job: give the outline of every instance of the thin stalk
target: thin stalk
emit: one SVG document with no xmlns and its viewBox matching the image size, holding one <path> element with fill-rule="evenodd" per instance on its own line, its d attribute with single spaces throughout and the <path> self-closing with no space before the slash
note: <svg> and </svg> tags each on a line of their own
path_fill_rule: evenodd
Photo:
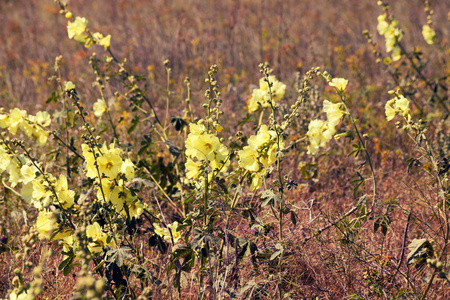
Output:
<svg viewBox="0 0 450 300">
<path fill-rule="evenodd" d="M 413 59 L 412 55 L 406 52 L 404 47 L 401 43 L 397 43 L 403 53 L 405 53 L 408 60 L 410 61 L 411 65 L 416 72 L 419 76 L 425 83 L 430 90 L 436 98 L 441 106 L 445 109 L 446 113 L 449 113 L 449 109 L 442 98 L 438 95 L 433 86 L 427 78 L 423 75 L 421 70 L 420 69 L 416 64 Z"/>
<path fill-rule="evenodd" d="M 353 127 L 362 146 L 363 145 L 364 146 L 363 150 L 364 150 L 366 161 L 368 162 L 371 175 L 373 183 L 373 196 L 372 205 L 370 209 L 366 214 L 366 216 L 372 213 L 375 205 L 376 200 L 377 188 L 377 184 L 374 171 L 373 165 L 371 160 L 370 155 L 367 150 L 366 143 L 363 139 L 359 131 L 355 121 L 350 112 L 346 104 L 345 96 L 342 92 L 338 92 L 338 93 L 347 113 L 348 113 L 350 119 Z"/>
<path fill-rule="evenodd" d="M 166 98 L 166 111 L 164 123 L 164 127 L 166 130 L 167 122 L 168 118 L 169 120 L 169 112 L 170 94 L 170 77 L 171 69 L 166 65 L 166 74 L 167 72 L 166 81 L 167 79 L 166 90 L 167 95 Z"/>
</svg>

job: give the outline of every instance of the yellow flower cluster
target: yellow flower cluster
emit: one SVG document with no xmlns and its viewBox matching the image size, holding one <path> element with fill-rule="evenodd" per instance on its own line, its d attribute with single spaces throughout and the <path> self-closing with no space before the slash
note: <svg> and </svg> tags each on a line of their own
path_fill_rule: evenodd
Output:
<svg viewBox="0 0 450 300">
<path fill-rule="evenodd" d="M 51 211 L 45 210 L 41 210 L 37 218 L 36 222 L 35 227 L 38 232 L 38 237 L 41 239 L 50 240 L 52 237 L 56 239 L 64 239 L 70 236 L 72 232 L 70 229 L 63 229 L 58 231 L 58 233 L 54 235 L 54 233 L 58 226 L 58 222 L 57 219 L 60 212 L 59 210 Z"/>
<path fill-rule="evenodd" d="M 388 15 L 384 14 L 379 16 L 378 17 L 378 22 L 377 29 L 380 35 L 385 36 L 386 52 L 390 53 L 393 49 L 392 57 L 393 61 L 398 61 L 401 57 L 401 50 L 397 43 L 402 39 L 403 35 L 401 29 L 397 28 L 398 22 L 397 20 L 393 19 L 388 23 L 386 20 Z"/>
<path fill-rule="evenodd" d="M 115 179 L 120 173 L 123 162 L 121 155 L 120 157 L 121 152 L 120 148 L 115 148 L 115 144 L 111 143 L 109 148 L 104 144 L 96 151 L 95 156 L 90 147 L 86 144 L 82 144 L 82 153 L 85 158 L 86 162 L 86 176 L 90 178 L 98 178 L 100 174 L 104 176 L 102 177 L 107 177 L 111 180 Z M 97 172 L 96 164 L 99 167 Z"/>
<path fill-rule="evenodd" d="M 422 34 L 426 42 L 431 45 L 432 44 L 434 44 L 434 42 L 436 35 L 435 30 L 428 25 L 424 25 L 422 28 Z"/>
<path fill-rule="evenodd" d="M 50 174 L 46 174 L 47 179 L 45 180 L 43 176 L 39 176 L 31 182 L 32 186 L 26 185 L 24 186 L 22 195 L 26 200 L 31 190 L 31 195 L 30 199 L 36 208 L 40 209 L 49 205 L 52 204 L 60 206 L 65 209 L 66 209 L 72 206 L 74 202 L 75 192 L 69 189 L 67 179 L 65 175 L 61 174 L 57 180 Z"/>
<path fill-rule="evenodd" d="M 86 175 L 90 178 L 97 179 L 101 174 L 101 188 L 99 184 L 97 191 L 97 198 L 113 204 L 117 212 L 127 215 L 131 218 L 140 216 L 143 211 L 143 205 L 136 195 L 126 186 L 126 182 L 131 181 L 135 175 L 135 165 L 127 158 L 124 162 L 121 157 L 121 152 L 120 148 L 115 148 L 115 144 L 111 143 L 109 149 L 106 145 L 102 145 L 95 155 L 87 144 L 82 144 L 82 153 L 86 160 L 86 167 L 85 165 Z"/>
<path fill-rule="evenodd" d="M 251 136 L 248 140 L 248 145 L 243 147 L 243 149 L 238 152 L 239 161 L 239 165 L 243 168 L 249 171 L 254 172 L 252 176 L 252 183 L 250 189 L 252 191 L 260 188 L 262 184 L 262 178 L 264 178 L 266 173 L 265 169 L 260 170 L 262 165 L 264 168 L 268 168 L 276 161 L 280 151 L 284 150 L 284 143 L 281 139 L 278 143 L 277 133 L 273 130 L 268 130 L 267 125 L 262 125 L 256 135 Z"/>
<path fill-rule="evenodd" d="M 69 21 L 67 27 L 68 33 L 68 37 L 77 41 L 85 44 L 85 47 L 88 48 L 93 44 L 97 44 L 103 46 L 107 50 L 110 46 L 111 35 L 104 37 L 103 34 L 97 32 L 92 34 L 87 34 L 87 22 L 86 18 L 76 17 L 73 22 Z M 70 14 L 69 18 L 73 17 Z"/>
<path fill-rule="evenodd" d="M 218 171 L 225 172 L 229 162 L 228 158 L 229 150 L 222 144 L 217 136 L 207 132 L 206 126 L 197 124 L 189 123 L 190 132 L 186 140 L 186 151 L 185 153 L 187 157 L 186 165 L 187 175 L 186 173 L 187 178 L 199 178 L 202 174 L 203 164 L 208 165 L 214 172 L 218 173 Z"/>
<path fill-rule="evenodd" d="M 260 79 L 259 84 L 259 89 L 254 89 L 250 98 L 247 104 L 248 113 L 252 113 L 256 111 L 260 108 L 266 108 L 270 107 L 269 101 L 272 99 L 273 102 L 277 102 L 283 98 L 285 93 L 286 85 L 276 79 L 275 75 L 268 76 L 268 82 L 265 77 Z M 271 86 L 269 90 L 269 82 Z"/>
<path fill-rule="evenodd" d="M 8 151 L 3 144 L 0 148 L 0 172 L 8 171 L 9 175 L 9 181 L 12 187 L 16 187 L 20 183 L 22 183 L 21 194 L 24 199 L 32 203 L 36 208 L 41 209 L 52 204 L 59 206 L 65 209 L 71 207 L 74 201 L 75 192 L 68 189 L 68 185 L 66 176 L 61 174 L 58 179 L 54 178 L 52 174 L 47 173 L 43 176 L 29 159 L 21 155 L 14 156 L 8 152 Z"/>
<path fill-rule="evenodd" d="M 307 135 L 309 139 L 308 154 L 316 154 L 320 147 L 324 147 L 333 137 L 336 132 L 336 127 L 346 112 L 344 105 L 341 103 L 333 103 L 327 100 L 324 100 L 323 105 L 323 110 L 327 116 L 327 121 L 319 120 L 313 120 L 309 123 Z M 341 78 L 333 78 L 329 83 L 329 85 L 335 87 L 338 92 L 343 92 L 347 86 L 348 80 Z"/>
<path fill-rule="evenodd" d="M 138 198 L 130 189 L 125 186 L 126 184 L 122 179 L 115 181 L 114 180 L 102 179 L 102 185 L 97 188 L 97 200 L 104 200 L 114 205 L 115 210 L 121 213 L 126 216 L 128 214 L 130 218 L 136 218 L 140 216 L 143 212 L 143 204 Z"/>
<path fill-rule="evenodd" d="M 172 240 L 171 239 L 172 236 L 175 243 L 181 238 L 181 233 L 178 229 L 178 225 L 179 225 L 177 221 L 176 221 L 171 224 L 167 224 L 167 228 L 161 228 L 159 224 L 157 223 L 153 223 L 153 225 L 155 229 L 155 233 L 161 237 L 165 239 L 164 240 L 168 241 Z"/>
<path fill-rule="evenodd" d="M 4 129 L 7 128 L 12 135 L 16 135 L 19 129 L 20 130 L 25 133 L 28 137 L 32 137 L 34 140 L 38 141 L 40 145 L 45 145 L 48 139 L 49 133 L 50 132 L 42 128 L 47 127 L 51 124 L 51 119 L 49 113 L 45 111 L 43 112 L 37 112 L 36 116 L 30 115 L 24 110 L 18 108 L 14 108 L 8 113 L 0 112 L 0 127 Z"/>
<path fill-rule="evenodd" d="M 329 122 L 321 120 L 316 119 L 311 121 L 308 127 L 307 135 L 309 139 L 308 154 L 316 154 L 320 147 L 324 147 L 332 138 L 336 131 L 335 127 L 331 126 Z"/>
<path fill-rule="evenodd" d="M 387 121 L 389 121 L 393 119 L 396 115 L 400 115 L 403 116 L 408 122 L 411 118 L 411 113 L 409 107 L 409 100 L 399 93 L 396 97 L 388 101 L 385 105 L 385 112 Z"/>
<path fill-rule="evenodd" d="M 107 244 L 113 247 L 115 246 L 115 242 L 112 240 L 109 244 L 107 243 L 108 235 L 102 231 L 102 229 L 98 222 L 94 222 L 93 224 L 87 226 L 86 229 L 86 237 L 89 239 L 88 248 L 91 253 L 98 253 L 103 252 L 102 247 Z"/>
</svg>

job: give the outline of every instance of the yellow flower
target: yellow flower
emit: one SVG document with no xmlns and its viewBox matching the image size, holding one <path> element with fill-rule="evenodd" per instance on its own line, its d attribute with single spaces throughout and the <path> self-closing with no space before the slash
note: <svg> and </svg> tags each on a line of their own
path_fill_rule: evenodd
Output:
<svg viewBox="0 0 450 300">
<path fill-rule="evenodd" d="M 39 234 L 39 238 L 41 239 L 45 239 L 49 240 L 51 237 L 54 230 L 56 229 L 57 225 L 56 215 L 52 212 L 47 211 L 43 210 L 45 211 L 40 211 L 36 221 L 36 228 Z"/>
<path fill-rule="evenodd" d="M 189 124 L 190 134 L 197 135 L 199 135 L 204 133 L 206 132 L 206 128 L 203 124 L 199 124 L 191 123 Z"/>
<path fill-rule="evenodd" d="M 99 45 L 103 46 L 106 51 L 110 46 L 111 35 L 107 35 L 107 36 L 100 39 L 99 41 Z"/>
<path fill-rule="evenodd" d="M 250 191 L 253 191 L 258 189 L 261 188 L 263 181 L 264 177 L 266 176 L 266 172 L 265 170 L 261 170 L 261 171 L 252 175 L 252 180 L 250 188 Z"/>
<path fill-rule="evenodd" d="M 84 18 L 76 17 L 74 22 L 70 22 L 69 20 L 67 27 L 68 31 L 68 37 L 71 39 L 75 37 L 80 35 L 85 32 L 88 21 Z"/>
<path fill-rule="evenodd" d="M 32 201 L 33 185 L 32 181 L 28 183 L 23 185 L 20 192 L 22 198 L 28 202 L 32 202 L 33 205 L 34 203 L 34 201 Z M 40 204 L 35 208 L 39 208 L 38 209 L 42 208 Z"/>
<path fill-rule="evenodd" d="M 102 252 L 102 246 L 107 244 L 107 237 L 108 237 L 102 230 L 99 224 L 100 223 L 95 222 L 92 224 L 87 226 L 86 229 L 86 235 L 90 240 L 88 246 L 89 251 L 92 253 L 98 253 Z"/>
<path fill-rule="evenodd" d="M 130 218 L 137 218 L 143 213 L 143 209 L 144 207 L 141 201 L 137 200 L 134 201 L 128 204 L 127 205 L 129 212 Z M 124 211 L 121 212 L 125 215 L 127 213 Z"/>
<path fill-rule="evenodd" d="M 264 76 L 259 82 L 260 88 L 258 89 L 253 89 L 252 95 L 248 101 L 247 105 L 247 109 L 249 113 L 251 113 L 257 110 L 261 107 L 266 108 L 270 107 L 269 101 L 271 98 L 269 91 L 269 85 Z M 284 97 L 286 86 L 285 84 L 277 80 L 275 76 L 271 75 L 267 78 L 272 85 L 270 89 L 272 93 L 272 101 L 275 102 L 280 100 Z"/>
<path fill-rule="evenodd" d="M 255 172 L 259 171 L 260 168 L 258 158 L 258 154 L 257 150 L 253 147 L 249 146 L 245 146 L 242 150 L 238 151 L 239 163 L 239 165 L 247 170 Z"/>
<path fill-rule="evenodd" d="M 400 96 L 395 99 L 396 102 L 395 102 L 397 109 L 399 109 L 401 114 L 405 117 L 410 114 L 409 105 L 409 100 L 402 95 L 398 95 Z"/>
<path fill-rule="evenodd" d="M 329 85 L 334 87 L 339 91 L 344 91 L 347 85 L 348 82 L 349 81 L 343 78 L 333 78 L 329 83 Z"/>
<path fill-rule="evenodd" d="M 385 112 L 387 121 L 389 121 L 393 119 L 396 115 L 396 111 L 395 110 L 391 105 L 395 103 L 395 100 L 391 100 L 387 102 L 385 106 Z"/>
<path fill-rule="evenodd" d="M 21 168 L 21 176 L 22 174 L 20 181 L 24 184 L 26 184 L 34 180 L 36 176 L 35 174 L 37 170 L 33 165 L 29 166 L 28 164 L 24 164 Z"/>
<path fill-rule="evenodd" d="M 33 138 L 37 141 L 38 141 L 41 146 L 45 145 L 48 139 L 49 133 L 50 132 L 46 131 L 39 127 L 36 127 L 33 132 L 32 135 Z"/>
<path fill-rule="evenodd" d="M 155 233 L 161 237 L 165 239 L 163 240 L 170 241 L 171 239 L 171 235 L 172 233 L 173 241 L 176 243 L 181 237 L 181 232 L 177 231 L 179 223 L 176 221 L 171 224 L 167 225 L 168 228 L 161 228 L 158 223 L 152 223 L 155 228 Z M 170 233 L 169 231 L 170 228 Z"/>
<path fill-rule="evenodd" d="M 35 118 L 36 123 L 44 127 L 46 127 L 50 125 L 51 123 L 51 119 L 50 114 L 46 111 L 38 111 Z"/>
<path fill-rule="evenodd" d="M 20 291 L 17 288 L 9 294 L 9 300 L 34 300 L 35 298 L 32 294 L 28 294 L 26 290 L 22 290 L 20 294 L 16 294 Z"/>
<path fill-rule="evenodd" d="M 392 26 L 391 25 L 385 34 L 386 44 L 386 52 L 391 52 L 394 48 L 396 44 L 400 41 L 403 35 L 401 30 Z"/>
<path fill-rule="evenodd" d="M 36 208 L 40 209 L 47 206 L 51 204 L 51 200 L 52 194 L 51 189 L 50 189 L 45 181 L 39 178 L 36 179 L 32 181 L 32 185 L 33 183 L 32 200 L 33 204 Z"/>
<path fill-rule="evenodd" d="M 97 102 L 93 104 L 94 114 L 97 118 L 101 117 L 106 110 L 107 108 L 106 103 L 104 99 L 97 99 Z"/>
<path fill-rule="evenodd" d="M 335 128 L 326 122 L 321 120 L 314 120 L 309 123 L 307 135 L 310 143 L 308 147 L 308 154 L 316 154 L 320 147 L 324 147 L 327 143 L 333 136 L 335 132 Z"/>
<path fill-rule="evenodd" d="M 223 125 L 222 127 L 219 123 L 215 122 L 214 121 L 213 126 L 214 130 L 218 132 L 221 132 L 223 129 Z"/>
<path fill-rule="evenodd" d="M 103 152 L 101 156 L 97 158 L 98 166 L 100 174 L 103 174 L 112 180 L 116 178 L 120 171 L 123 163 L 122 159 L 120 156 L 121 151 L 120 148 L 114 148 L 114 143 L 112 143 L 109 150 Z"/>
<path fill-rule="evenodd" d="M 332 126 L 336 126 L 339 122 L 342 117 L 345 113 L 345 112 L 342 108 L 342 104 L 340 103 L 335 104 L 327 100 L 324 100 L 323 105 L 323 109 L 327 116 L 328 123 Z"/>
<path fill-rule="evenodd" d="M 118 212 L 122 211 L 125 203 L 130 203 L 137 198 L 131 194 L 131 192 L 128 188 L 121 186 L 115 186 L 112 192 L 109 200 L 115 207 Z"/>
<path fill-rule="evenodd" d="M 14 187 L 21 182 L 22 175 L 21 172 L 21 166 L 26 163 L 26 161 L 23 156 L 19 156 L 14 159 L 11 160 L 9 166 L 8 164 L 9 179 L 9 183 L 10 181 L 12 187 Z"/>
<path fill-rule="evenodd" d="M 111 181 L 105 178 L 101 179 L 101 189 L 99 185 L 97 188 L 97 199 L 100 200 L 110 201 L 111 195 L 111 189 L 113 185 L 113 181 Z M 102 193 L 103 190 L 103 195 Z M 104 195 L 104 199 L 103 197 Z"/>
<path fill-rule="evenodd" d="M 85 168 L 86 172 L 86 176 L 90 178 L 94 178 L 98 177 L 97 171 L 95 167 L 95 158 L 93 153 L 90 148 L 87 144 L 82 144 L 82 153 L 85 159 L 85 164 L 86 162 Z"/>
<path fill-rule="evenodd" d="M 267 125 L 262 125 L 259 130 L 257 134 L 252 136 L 248 140 L 248 145 L 238 152 L 239 160 L 239 165 L 247 170 L 255 172 L 259 171 L 259 163 L 263 164 L 264 167 L 268 167 L 274 163 L 277 159 L 278 151 L 278 146 L 280 151 L 284 148 L 284 142 L 280 140 L 279 147 L 278 145 L 276 132 L 272 130 L 268 130 Z"/>
<path fill-rule="evenodd" d="M 11 156 L 6 150 L 3 145 L 0 145 L 0 173 L 1 173 L 7 170 L 10 164 L 12 158 L 11 157 Z"/>
<path fill-rule="evenodd" d="M 69 91 L 75 89 L 76 87 L 74 83 L 70 81 L 66 81 L 65 83 L 64 81 L 64 89 L 65 91 Z"/>
<path fill-rule="evenodd" d="M 396 44 L 400 41 L 403 35 L 400 29 L 395 27 L 399 24 L 397 20 L 391 20 L 389 24 L 386 20 L 387 15 L 386 14 L 378 16 L 378 24 L 377 29 L 380 35 L 383 35 L 385 38 L 386 48 L 386 52 L 391 52 L 394 48 Z M 396 49 L 396 53 L 393 58 L 395 60 L 399 60 L 399 53 Z"/>
<path fill-rule="evenodd" d="M 396 46 L 393 48 L 392 59 L 393 61 L 397 61 L 401 59 L 402 55 L 400 47 Z"/>
<path fill-rule="evenodd" d="M 264 167 L 268 167 L 274 163 L 275 163 L 279 154 L 278 153 L 278 144 L 274 142 L 267 151 L 268 152 L 262 152 L 260 157 L 260 161 L 263 165 Z M 280 151 L 284 149 L 284 142 L 280 141 L 279 149 Z"/>
<path fill-rule="evenodd" d="M 74 202 L 75 192 L 71 190 L 68 189 L 68 184 L 67 179 L 65 175 L 61 174 L 55 185 L 55 191 L 58 197 L 59 203 L 54 203 L 60 205 L 64 208 L 66 209 L 70 207 L 71 207 Z"/>
<path fill-rule="evenodd" d="M 63 246 L 63 251 L 67 253 L 71 252 L 75 254 L 78 248 L 78 242 L 76 238 L 75 238 L 73 234 L 69 235 L 68 235 L 62 238 Z M 64 261 L 67 257 L 65 254 L 63 259 Z"/>
<path fill-rule="evenodd" d="M 402 115 L 405 119 L 409 121 L 411 117 L 409 106 L 409 100 L 402 95 L 398 95 L 397 97 L 388 101 L 385 106 L 386 119 L 389 121 L 393 119 L 397 114 Z"/>
<path fill-rule="evenodd" d="M 195 124 L 190 124 L 191 131 L 188 136 L 186 140 L 186 156 L 192 159 L 203 160 L 207 161 L 213 170 L 221 169 L 221 171 L 225 171 L 223 167 L 228 155 L 228 149 L 222 144 L 217 136 L 203 132 L 202 128 Z M 230 164 L 226 161 L 226 165 Z"/>
<path fill-rule="evenodd" d="M 9 130 L 11 134 L 15 135 L 19 126 L 22 126 L 26 117 L 27 117 L 27 113 L 25 110 L 21 110 L 17 108 L 15 108 L 10 111 L 8 121 L 8 130 Z"/>
<path fill-rule="evenodd" d="M 126 159 L 123 163 L 121 167 L 120 173 L 124 174 L 126 177 L 127 181 L 131 181 L 135 176 L 135 166 L 130 159 Z"/>
<path fill-rule="evenodd" d="M 185 166 L 186 168 L 187 174 L 186 172 L 186 177 L 190 179 L 193 178 L 197 178 L 202 174 L 201 169 L 201 162 L 194 162 L 192 159 L 188 158 L 187 158 Z"/>
<path fill-rule="evenodd" d="M 273 130 L 269 131 L 267 125 L 263 124 L 258 131 L 257 135 L 255 135 L 251 136 L 248 140 L 248 144 L 251 146 L 255 147 L 257 149 L 262 146 L 266 143 L 270 141 L 272 137 L 276 138 L 276 134 Z"/>
<path fill-rule="evenodd" d="M 285 93 L 286 86 L 283 82 L 278 81 L 274 75 L 269 75 L 268 80 L 272 85 L 271 89 L 272 95 L 272 100 L 274 101 L 278 101 L 282 99 Z M 266 100 L 270 100 L 270 97 L 268 93 L 269 91 L 269 85 L 265 77 L 260 79 L 260 88 L 262 91 L 266 91 Z"/>
<path fill-rule="evenodd" d="M 9 125 L 9 118 L 8 114 L 0 114 L 0 127 L 3 128 L 7 128 Z"/>
<path fill-rule="evenodd" d="M 98 168 L 101 176 L 103 174 L 111 180 L 116 178 L 120 171 L 123 163 L 122 159 L 120 156 L 121 151 L 119 148 L 115 148 L 114 142 L 110 144 L 110 149 L 105 145 L 104 144 L 100 150 L 101 151 L 95 150 L 100 156 L 97 158 Z M 90 148 L 87 144 L 82 144 L 82 152 L 86 162 L 85 171 L 86 169 L 86 176 L 90 178 L 94 178 L 98 177 L 97 170 L 95 166 L 95 159 L 94 154 L 90 152 Z"/>
<path fill-rule="evenodd" d="M 387 29 L 388 29 L 389 25 L 386 21 L 386 14 L 378 16 L 378 21 L 377 30 L 381 36 L 385 34 Z"/>
<path fill-rule="evenodd" d="M 422 34 L 426 42 L 431 45 L 432 44 L 434 44 L 435 34 L 436 36 L 434 29 L 432 28 L 428 25 L 424 25 L 422 28 Z"/>
<path fill-rule="evenodd" d="M 266 102 L 265 97 L 267 93 L 267 92 L 264 91 L 260 89 L 254 89 L 252 93 L 252 95 L 249 99 L 247 105 L 247 109 L 249 113 L 252 113 L 256 111 L 261 107 L 269 107 L 270 105 Z"/>
</svg>

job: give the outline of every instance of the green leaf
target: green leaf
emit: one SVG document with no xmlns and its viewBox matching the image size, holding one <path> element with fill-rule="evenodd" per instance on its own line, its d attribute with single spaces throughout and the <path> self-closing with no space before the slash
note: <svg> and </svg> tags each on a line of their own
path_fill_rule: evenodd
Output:
<svg viewBox="0 0 450 300">
<path fill-rule="evenodd" d="M 129 259 L 133 256 L 128 252 L 132 249 L 127 247 L 126 247 L 122 247 L 117 249 L 112 249 L 108 251 L 107 252 L 105 256 L 105 261 L 109 263 L 113 263 L 117 264 L 118 267 L 121 267 L 123 264 L 125 259 Z"/>
<path fill-rule="evenodd" d="M 280 196 L 274 193 L 273 190 L 265 190 L 261 195 L 261 199 L 263 199 L 264 200 L 262 204 L 260 205 L 263 207 L 269 204 L 272 206 L 276 203 L 282 202 Z"/>
<path fill-rule="evenodd" d="M 269 260 L 273 260 L 279 256 L 284 252 L 284 246 L 279 243 L 275 245 L 275 248 L 278 250 L 274 252 L 271 256 Z"/>
<path fill-rule="evenodd" d="M 72 255 L 70 256 L 69 256 L 60 263 L 58 267 L 58 270 L 62 270 L 67 268 L 72 263 L 74 259 L 74 256 Z M 65 275 L 68 275 L 66 274 L 65 273 L 64 271 L 64 274 Z"/>
<path fill-rule="evenodd" d="M 69 275 L 72 269 L 72 264 L 68 264 L 63 270 L 63 275 L 65 276 Z"/>
<path fill-rule="evenodd" d="M 290 213 L 290 217 L 291 221 L 295 227 L 295 224 L 296 226 L 298 216 L 295 214 L 295 212 L 291 210 Z"/>
<path fill-rule="evenodd" d="M 136 129 L 137 125 L 139 124 L 140 118 L 138 115 L 135 115 L 131 122 L 131 125 L 129 129 L 127 130 L 128 134 L 129 134 Z"/>
<path fill-rule="evenodd" d="M 173 156 L 178 157 L 180 154 L 182 150 L 182 149 L 177 146 L 176 145 L 173 141 L 169 140 L 166 140 L 165 143 L 169 150 L 169 151 Z"/>
<path fill-rule="evenodd" d="M 54 91 L 53 91 L 49 98 L 46 100 L 46 104 L 51 103 L 49 102 L 53 102 L 57 103 L 59 98 L 59 93 L 57 93 Z"/>
</svg>

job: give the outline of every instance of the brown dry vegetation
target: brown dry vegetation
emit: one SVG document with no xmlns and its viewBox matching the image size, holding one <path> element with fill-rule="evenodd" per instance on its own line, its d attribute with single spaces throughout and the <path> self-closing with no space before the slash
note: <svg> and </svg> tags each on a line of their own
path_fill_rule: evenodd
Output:
<svg viewBox="0 0 450 300">
<path fill-rule="evenodd" d="M 357 229 L 347 225 L 354 214 L 312 238 L 320 228 L 332 224 L 353 207 L 363 193 L 371 194 L 371 181 L 354 197 L 352 181 L 359 166 L 360 160 L 346 157 L 351 151 L 351 142 L 343 139 L 335 141 L 314 160 L 306 155 L 304 144 L 288 151 L 282 165 L 285 173 L 300 185 L 285 194 L 299 216 L 295 226 L 287 216 L 284 221 L 284 237 L 288 245 L 281 269 L 283 286 L 277 286 L 278 267 L 262 253 L 274 251 L 278 236 L 277 225 L 267 206 L 257 213 L 275 228 L 265 235 L 257 235 L 248 229 L 248 223 L 237 210 L 233 217 L 234 234 L 253 240 L 261 252 L 254 265 L 248 257 L 240 262 L 237 271 L 227 281 L 240 287 L 253 280 L 258 286 L 251 299 L 276 299 L 278 288 L 291 293 L 292 299 L 327 299 L 420 298 L 434 270 L 427 266 L 421 271 L 405 262 L 409 250 L 404 248 L 413 238 L 428 238 L 438 248 L 445 244 L 438 233 L 440 222 L 430 210 L 428 203 L 435 204 L 438 192 L 430 177 L 420 168 L 407 171 L 405 160 L 416 153 L 407 136 L 385 120 L 384 105 L 391 96 L 386 93 L 397 86 L 381 64 L 377 64 L 370 45 L 361 33 L 365 28 L 371 32 L 380 49 L 384 51 L 384 40 L 376 33 L 377 17 L 382 12 L 375 1 L 226 0 L 222 1 L 174 0 L 167 1 L 121 0 L 67 1 L 74 15 L 86 17 L 93 30 L 113 35 L 111 45 L 116 56 L 128 59 L 127 65 L 135 74 L 142 74 L 148 78 L 148 96 L 163 117 L 165 108 L 166 75 L 163 61 L 169 58 L 171 70 L 171 115 L 181 115 L 186 96 L 185 77 L 189 76 L 191 81 L 193 110 L 201 116 L 206 86 L 204 79 L 210 65 L 216 63 L 219 67 L 218 79 L 224 101 L 224 136 L 234 135 L 239 121 L 246 116 L 244 105 L 261 75 L 258 68 L 259 62 L 269 62 L 279 80 L 288 85 L 284 101 L 294 103 L 297 97 L 297 73 L 303 74 L 312 67 L 320 66 L 334 76 L 348 78 L 348 104 L 362 131 L 370 136 L 369 151 L 372 155 L 378 186 L 377 204 L 373 213 Z M 90 85 L 95 79 L 87 61 L 94 50 L 103 55 L 103 48 L 88 49 L 67 38 L 67 20 L 59 14 L 59 7 L 51 0 L 2 0 L 0 7 L 0 106 L 7 109 L 19 107 L 33 113 L 40 110 L 55 111 L 55 103 L 44 103 L 57 86 L 47 78 L 53 75 L 53 64 L 56 56 L 63 55 L 62 78 L 75 82 L 85 105 L 91 107 L 98 97 Z M 423 42 L 421 27 L 426 21 L 423 1 L 392 0 L 391 10 L 405 32 L 404 43 L 409 49 L 418 44 L 427 53 L 429 61 L 423 73 L 433 79 L 447 75 L 450 71 L 448 5 L 443 1 L 431 1 L 440 44 L 431 46 Z M 8 236 L 8 246 L 13 249 L 22 247 L 20 237 L 34 222 L 37 212 L 14 197 L 7 188 L 3 188 L 0 205 L 0 235 Z M 58 243 L 40 242 L 34 245 L 30 260 L 35 264 L 39 264 L 42 248 L 53 248 L 54 256 L 47 258 L 43 272 L 44 288 L 42 299 L 67 299 L 72 295 L 76 275 L 65 276 L 57 269 L 62 257 Z M 0 253 L 0 298 L 7 296 L 14 270 L 20 262 L 14 258 L 15 250 Z M 450 294 L 447 282 L 435 279 L 427 295 L 427 299 L 448 299 Z M 169 258 L 149 248 L 146 253 L 152 262 L 155 274 L 164 280 L 167 275 L 155 265 L 164 266 Z M 444 135 L 442 148 L 448 144 L 444 121 L 434 119 L 430 131 Z M 300 173 L 300 162 L 315 162 L 316 174 L 312 178 Z M 375 221 L 384 215 L 390 218 L 386 234 L 373 230 Z M 313 81 L 322 100 L 331 90 L 318 78 Z M 182 298 L 198 298 L 196 284 L 182 289 Z M 160 292 L 155 286 L 154 298 L 166 299 L 170 293 L 176 298 L 176 289 Z M 258 197 L 243 197 L 250 206 L 258 207 Z M 311 112 L 298 126 L 306 128 L 310 117 L 318 112 Z M 112 82 L 107 92 L 111 97 L 119 83 Z M 167 163 L 170 155 L 161 150 L 158 154 Z M 179 135 L 173 138 L 179 146 L 183 146 L 183 137 Z M 153 193 L 149 192 L 147 202 L 154 206 Z M 163 203 L 163 207 L 177 219 L 176 213 Z M 418 92 L 416 99 L 427 96 L 426 92 Z M 424 106 L 427 112 L 440 109 Z M 122 103 L 118 110 L 127 110 L 126 104 Z M 253 128 L 248 124 L 243 128 L 249 132 Z M 144 219 L 143 228 L 152 226 Z M 416 114 L 423 105 L 414 106 Z M 289 139 L 293 141 L 301 137 L 297 135 Z M 440 259 L 446 262 L 447 252 Z M 125 126 L 118 129 L 127 132 Z"/>
</svg>

